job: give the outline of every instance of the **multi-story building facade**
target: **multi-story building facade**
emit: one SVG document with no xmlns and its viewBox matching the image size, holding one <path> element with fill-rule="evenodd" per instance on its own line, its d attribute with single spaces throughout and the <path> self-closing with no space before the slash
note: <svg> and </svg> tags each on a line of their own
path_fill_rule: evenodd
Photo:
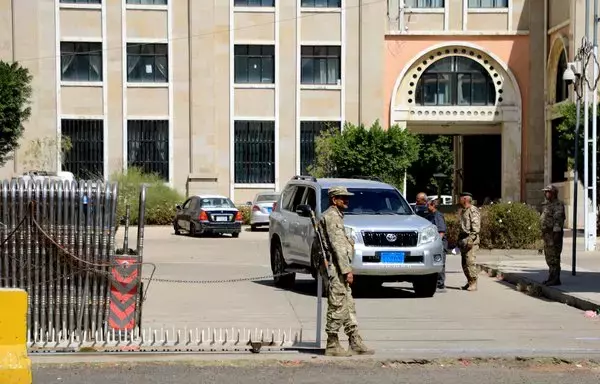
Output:
<svg viewBox="0 0 600 384">
<path fill-rule="evenodd" d="M 231 195 L 235 201 L 245 202 L 260 190 L 279 190 L 291 176 L 304 172 L 314 157 L 314 137 L 325 126 L 348 122 L 370 124 L 378 118 L 385 127 L 395 123 L 420 133 L 455 135 L 456 189 L 477 189 L 483 178 L 504 199 L 539 201 L 539 189 L 552 178 L 552 122 L 556 103 L 571 97 L 561 78 L 563 67 L 572 59 L 581 31 L 582 0 L 192 0 L 0 0 L 0 60 L 17 60 L 30 69 L 34 77 L 33 113 L 26 125 L 25 142 L 33 137 L 67 135 L 74 146 L 61 167 L 83 176 L 85 172 L 105 176 L 134 165 L 159 174 L 183 193 L 216 192 Z M 23 150 L 0 173 L 6 177 L 22 171 Z"/>
</svg>

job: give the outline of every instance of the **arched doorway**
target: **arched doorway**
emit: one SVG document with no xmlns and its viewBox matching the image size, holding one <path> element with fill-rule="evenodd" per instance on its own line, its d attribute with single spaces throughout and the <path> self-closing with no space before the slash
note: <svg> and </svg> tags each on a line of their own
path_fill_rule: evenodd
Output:
<svg viewBox="0 0 600 384">
<path fill-rule="evenodd" d="M 485 193 L 495 189 L 504 201 L 519 201 L 521 197 L 521 97 L 517 82 L 504 63 L 475 45 L 457 42 L 436 46 L 417 56 L 398 76 L 391 101 L 390 122 L 407 128 L 417 133 L 444 135 L 455 135 L 455 185 L 453 193 L 469 188 L 472 193 L 479 193 L 481 202 Z M 493 173 L 492 177 L 483 182 L 478 176 Z M 481 191 L 472 190 L 485 183 Z"/>
</svg>

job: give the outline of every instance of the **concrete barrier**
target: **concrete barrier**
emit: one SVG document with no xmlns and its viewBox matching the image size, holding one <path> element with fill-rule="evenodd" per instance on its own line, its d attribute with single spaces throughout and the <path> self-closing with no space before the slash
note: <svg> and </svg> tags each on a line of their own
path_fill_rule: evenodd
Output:
<svg viewBox="0 0 600 384">
<path fill-rule="evenodd" d="M 32 384 L 31 362 L 27 354 L 26 338 L 27 326 L 27 304 L 28 296 L 26 291 L 19 289 L 12 289 L 4 288 L 0 290 L 0 383 L 5 384 Z"/>
</svg>

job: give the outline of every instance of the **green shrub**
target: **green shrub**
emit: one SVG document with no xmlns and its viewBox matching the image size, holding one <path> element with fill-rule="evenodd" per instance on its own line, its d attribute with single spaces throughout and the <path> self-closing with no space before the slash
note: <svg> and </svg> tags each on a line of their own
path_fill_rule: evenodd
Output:
<svg viewBox="0 0 600 384">
<path fill-rule="evenodd" d="M 539 249 L 541 242 L 541 234 L 539 218 L 539 214 L 534 208 L 522 203 L 502 203 L 484 206 L 480 208 L 481 218 L 480 247 L 487 249 Z M 446 214 L 445 217 L 448 228 L 447 232 L 449 245 L 452 247 L 456 246 L 459 232 L 458 214 Z"/>
<path fill-rule="evenodd" d="M 250 221 L 252 209 L 252 207 L 248 205 L 239 205 L 241 206 L 237 206 L 237 207 L 242 214 L 243 220 L 243 225 L 250 225 Z"/>
<path fill-rule="evenodd" d="M 175 190 L 167 185 L 163 179 L 156 175 L 143 173 L 140 169 L 134 168 L 129 168 L 126 173 L 118 172 L 111 177 L 111 181 L 118 182 L 119 188 L 119 200 L 117 210 L 118 223 L 123 223 L 126 210 L 126 205 L 130 204 L 130 224 L 135 226 L 138 222 L 139 200 L 139 196 L 142 184 L 146 184 L 145 223 L 149 225 L 167 225 L 171 224 L 176 211 L 175 206 L 185 200 L 185 197 Z"/>
</svg>

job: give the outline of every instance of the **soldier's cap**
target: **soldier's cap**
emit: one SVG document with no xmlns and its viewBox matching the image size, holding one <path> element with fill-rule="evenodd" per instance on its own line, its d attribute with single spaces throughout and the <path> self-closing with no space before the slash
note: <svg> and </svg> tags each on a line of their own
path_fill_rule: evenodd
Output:
<svg viewBox="0 0 600 384">
<path fill-rule="evenodd" d="M 550 184 L 543 188 L 542 191 L 547 192 L 558 192 L 558 188 L 557 190 L 556 186 Z"/>
<path fill-rule="evenodd" d="M 464 197 L 467 196 L 472 198 L 474 196 L 469 192 L 461 192 L 460 195 L 460 197 Z"/>
<path fill-rule="evenodd" d="M 330 187 L 328 193 L 329 197 L 337 197 L 350 196 L 354 196 L 354 194 L 348 191 L 346 187 L 338 186 L 334 187 Z"/>
</svg>

